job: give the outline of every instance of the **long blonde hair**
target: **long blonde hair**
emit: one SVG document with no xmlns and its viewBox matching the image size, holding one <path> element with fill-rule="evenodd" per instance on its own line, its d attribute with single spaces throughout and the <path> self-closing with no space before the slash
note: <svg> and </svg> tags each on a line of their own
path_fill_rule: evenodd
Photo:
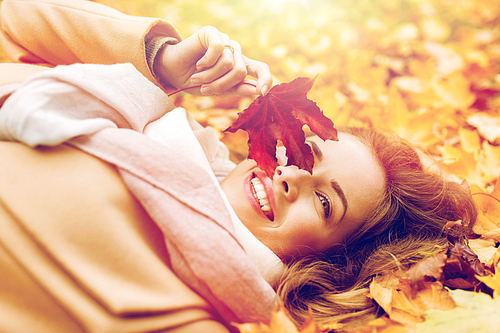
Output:
<svg viewBox="0 0 500 333">
<path fill-rule="evenodd" d="M 365 222 L 361 228 L 347 238 L 340 249 L 337 247 L 323 253 L 310 255 L 297 259 L 290 263 L 286 273 L 278 285 L 277 294 L 299 326 L 312 314 L 317 323 L 327 325 L 340 321 L 348 324 L 363 319 L 367 320 L 377 315 L 379 309 L 369 296 L 368 288 L 373 276 L 397 268 L 401 265 L 409 265 L 437 252 L 447 244 L 443 226 L 449 221 L 461 220 L 467 228 L 471 228 L 477 216 L 476 208 L 469 192 L 459 184 L 448 180 L 441 174 L 424 167 L 417 150 L 398 136 L 370 129 L 344 128 L 340 131 L 353 135 L 370 148 L 385 172 L 386 184 L 385 194 L 380 200 L 377 208 Z"/>
</svg>

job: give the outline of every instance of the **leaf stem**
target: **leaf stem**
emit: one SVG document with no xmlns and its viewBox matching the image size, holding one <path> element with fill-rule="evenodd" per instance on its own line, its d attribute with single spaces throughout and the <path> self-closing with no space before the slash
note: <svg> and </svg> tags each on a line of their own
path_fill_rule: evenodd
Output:
<svg viewBox="0 0 500 333">
<path fill-rule="evenodd" d="M 193 86 L 180 89 L 175 91 L 168 94 L 169 97 L 180 92 L 185 91 L 187 90 L 196 88 L 200 88 L 202 85 L 195 85 L 197 86 Z M 256 84 L 249 82 L 242 82 L 239 84 L 244 84 L 254 86 L 252 87 L 256 87 Z"/>
<path fill-rule="evenodd" d="M 193 86 L 180 89 L 175 91 L 168 94 L 169 97 L 180 92 L 191 89 L 195 88 L 199 88 L 202 86 L 200 85 L 195 85 L 197 86 Z"/>
<path fill-rule="evenodd" d="M 483 193 L 477 192 L 479 193 L 472 193 L 472 196 L 477 195 L 482 195 L 487 196 L 497 201 L 498 202 L 500 202 L 500 199 L 497 198 L 489 194 Z"/>
</svg>

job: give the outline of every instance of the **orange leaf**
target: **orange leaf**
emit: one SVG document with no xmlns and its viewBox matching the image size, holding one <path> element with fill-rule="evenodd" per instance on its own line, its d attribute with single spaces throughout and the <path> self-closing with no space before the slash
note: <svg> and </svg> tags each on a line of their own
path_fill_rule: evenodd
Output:
<svg viewBox="0 0 500 333">
<path fill-rule="evenodd" d="M 497 292 L 500 293 L 500 273 L 497 267 L 495 267 L 495 273 L 494 275 L 482 276 L 477 276 L 478 279 Z"/>
<path fill-rule="evenodd" d="M 475 233 L 482 234 L 492 231 L 496 229 L 500 228 L 500 177 L 496 182 L 495 186 L 490 194 L 485 193 L 482 191 L 473 192 L 473 196 L 476 203 L 478 207 L 479 213 L 478 219 L 473 229 Z"/>
<path fill-rule="evenodd" d="M 281 303 L 278 308 L 271 313 L 271 317 L 268 323 L 261 322 L 255 323 L 234 324 L 240 331 L 240 333 L 321 333 L 325 330 L 320 329 L 312 317 L 312 316 L 306 322 L 301 330 L 294 324 L 288 312 Z M 333 328 L 338 328 L 341 326 L 336 326 Z"/>
</svg>

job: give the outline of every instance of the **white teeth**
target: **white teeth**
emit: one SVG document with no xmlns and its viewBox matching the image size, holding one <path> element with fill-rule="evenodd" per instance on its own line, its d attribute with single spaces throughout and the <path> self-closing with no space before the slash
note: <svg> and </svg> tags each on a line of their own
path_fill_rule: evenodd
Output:
<svg viewBox="0 0 500 333">
<path fill-rule="evenodd" d="M 254 184 L 253 184 L 256 191 L 264 191 L 264 186 L 260 183 L 254 182 Z"/>
<path fill-rule="evenodd" d="M 265 191 L 261 190 L 256 190 L 256 194 L 259 200 L 260 199 L 266 199 L 267 197 L 267 195 Z"/>
<path fill-rule="evenodd" d="M 255 191 L 254 195 L 259 202 L 261 210 L 267 212 L 271 210 L 265 189 L 261 182 L 258 178 L 252 178 L 251 181 Z"/>
</svg>

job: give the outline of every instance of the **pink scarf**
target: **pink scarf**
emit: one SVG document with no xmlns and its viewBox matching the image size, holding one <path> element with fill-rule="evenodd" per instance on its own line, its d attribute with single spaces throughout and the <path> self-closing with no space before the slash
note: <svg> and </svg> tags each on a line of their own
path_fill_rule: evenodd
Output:
<svg viewBox="0 0 500 333">
<path fill-rule="evenodd" d="M 188 285 L 212 304 L 226 322 L 248 322 L 269 317 L 271 309 L 275 306 L 276 296 L 273 290 L 261 275 L 236 238 L 229 211 L 223 198 L 217 181 L 198 160 L 192 158 L 193 152 L 169 143 L 160 143 L 142 134 L 147 125 L 174 109 L 172 102 L 160 89 L 143 77 L 130 64 L 111 65 L 80 65 L 62 66 L 37 74 L 24 83 L 5 103 L 0 112 L 0 139 L 23 141 L 30 145 L 46 144 L 55 145 L 63 141 L 116 166 L 125 184 L 144 207 L 163 232 L 174 272 Z M 61 136 L 53 135 L 57 131 L 61 132 Z"/>
</svg>

